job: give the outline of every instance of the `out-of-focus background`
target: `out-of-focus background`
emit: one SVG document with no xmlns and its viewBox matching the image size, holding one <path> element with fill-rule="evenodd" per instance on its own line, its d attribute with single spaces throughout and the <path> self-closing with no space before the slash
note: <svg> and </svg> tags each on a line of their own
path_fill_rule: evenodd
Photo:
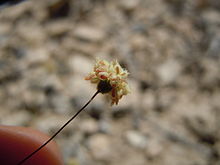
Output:
<svg viewBox="0 0 220 165">
<path fill-rule="evenodd" d="M 133 92 L 122 99 L 117 106 L 110 107 L 110 102 L 103 95 L 99 95 L 76 120 L 71 123 L 56 139 L 61 149 L 66 165 L 211 165 L 220 165 L 220 0 L 41 0 L 37 1 L 31 0 L 9 7 L 0 9 L 0 124 L 5 125 L 28 126 L 42 131 L 51 135 L 81 107 L 96 91 L 96 87 L 83 79 L 92 68 L 96 58 L 111 60 L 116 59 L 130 71 L 129 83 Z"/>
</svg>

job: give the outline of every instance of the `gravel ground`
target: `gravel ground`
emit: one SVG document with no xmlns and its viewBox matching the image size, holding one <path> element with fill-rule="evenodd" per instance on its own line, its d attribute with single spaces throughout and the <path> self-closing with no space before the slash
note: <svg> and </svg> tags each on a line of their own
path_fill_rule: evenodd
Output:
<svg viewBox="0 0 220 165">
<path fill-rule="evenodd" d="M 130 71 L 129 83 L 133 92 L 122 99 L 118 106 L 111 107 L 105 96 L 99 95 L 80 116 L 69 125 L 56 139 L 62 151 L 66 165 L 211 165 L 220 165 L 220 4 L 219 0 L 80 0 L 31 0 L 14 6 L 0 9 L 0 124 L 33 127 L 51 135 L 83 105 L 96 91 L 95 86 L 84 80 L 85 75 L 92 69 L 96 57 L 109 60 L 116 59 Z"/>
</svg>

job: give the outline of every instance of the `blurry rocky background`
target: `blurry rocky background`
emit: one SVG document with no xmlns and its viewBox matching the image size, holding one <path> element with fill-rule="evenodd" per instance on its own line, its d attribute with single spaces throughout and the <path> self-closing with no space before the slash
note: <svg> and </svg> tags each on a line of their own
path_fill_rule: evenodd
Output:
<svg viewBox="0 0 220 165">
<path fill-rule="evenodd" d="M 211 165 L 220 165 L 220 0 L 58 0 L 30 0 L 14 6 L 0 9 L 0 124 L 32 127 L 51 135 L 66 121 L 93 95 L 96 90 L 95 86 L 84 80 L 84 76 L 92 69 L 96 57 L 109 60 L 116 59 L 131 72 L 129 82 L 133 92 L 122 99 L 118 106 L 111 107 L 109 102 L 103 95 L 99 95 L 80 116 L 69 125 L 56 139 L 61 149 L 66 165 Z"/>
</svg>

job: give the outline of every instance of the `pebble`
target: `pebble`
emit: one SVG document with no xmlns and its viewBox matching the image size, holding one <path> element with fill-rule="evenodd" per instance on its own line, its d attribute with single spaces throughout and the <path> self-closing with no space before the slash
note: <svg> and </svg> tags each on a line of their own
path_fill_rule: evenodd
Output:
<svg viewBox="0 0 220 165">
<path fill-rule="evenodd" d="M 94 119 L 90 118 L 87 119 L 82 121 L 81 122 L 80 127 L 81 131 L 85 133 L 86 134 L 90 134 L 88 135 L 93 134 L 97 132 L 98 132 L 99 128 L 97 123 Z"/>
<path fill-rule="evenodd" d="M 153 91 L 148 91 L 144 93 L 142 97 L 143 97 L 142 102 L 143 107 L 148 111 L 154 109 L 155 108 L 156 100 L 155 95 Z"/>
<path fill-rule="evenodd" d="M 60 44 L 62 44 L 62 48 L 69 51 L 71 55 L 73 53 L 71 52 L 76 52 L 78 55 L 79 53 L 83 55 L 92 56 L 96 54 L 98 52 L 99 48 L 96 44 L 97 43 L 86 42 L 82 42 L 78 40 L 74 40 L 74 38 L 64 38 L 62 43 Z"/>
<path fill-rule="evenodd" d="M 45 105 L 45 95 L 41 92 L 38 91 L 36 92 L 29 90 L 26 89 L 21 95 L 19 99 L 20 101 L 21 106 L 25 106 L 28 109 L 34 112 L 38 112 L 42 110 L 41 108 Z"/>
<path fill-rule="evenodd" d="M 212 28 L 220 23 L 219 16 L 220 18 L 220 13 L 216 10 L 207 10 L 203 12 L 201 16 L 204 20 L 207 25 L 209 25 L 208 27 L 209 29 Z"/>
<path fill-rule="evenodd" d="M 102 41 L 105 37 L 105 32 L 103 30 L 96 27 L 94 27 L 83 25 L 81 25 L 77 27 L 76 28 L 74 31 L 74 36 L 79 39 L 82 40 L 88 41 L 91 42 L 98 42 Z"/>
<path fill-rule="evenodd" d="M 207 55 L 213 57 L 218 57 L 219 59 L 220 55 L 220 35 L 216 35 L 218 36 L 214 36 L 211 41 L 207 51 Z"/>
<path fill-rule="evenodd" d="M 28 1 L 24 2 L 23 2 L 18 5 L 12 5 L 14 6 L 6 7 L 4 10 L 0 9 L 4 12 L 1 12 L 1 15 L 4 19 L 4 17 L 9 20 L 16 20 L 25 15 L 25 11 L 26 12 L 30 9 L 32 4 Z"/>
<path fill-rule="evenodd" d="M 148 157 L 152 158 L 156 158 L 155 159 L 164 151 L 164 147 L 162 145 L 160 141 L 159 142 L 157 137 L 154 138 L 156 139 L 151 138 L 147 146 L 145 151 Z"/>
<path fill-rule="evenodd" d="M 181 66 L 178 62 L 178 61 L 173 59 L 169 59 L 163 63 L 159 66 L 158 67 L 156 72 L 162 84 L 163 85 L 167 85 L 175 82 L 175 81 L 181 73 Z"/>
<path fill-rule="evenodd" d="M 9 23 L 2 23 L 0 27 L 0 36 L 3 35 L 7 34 L 11 31 L 12 27 Z"/>
<path fill-rule="evenodd" d="M 88 81 L 86 81 L 84 80 L 84 76 L 77 75 L 71 78 L 70 78 L 67 84 L 68 88 L 67 90 L 68 90 L 69 95 L 73 97 L 74 105 L 75 106 L 78 108 L 82 107 L 92 96 L 96 91 L 96 85 L 92 84 Z M 95 110 L 102 110 L 105 102 L 104 103 L 104 99 L 103 95 L 99 94 L 101 95 L 97 95 L 95 99 L 91 102 L 89 106 L 92 107 L 99 108 Z"/>
<path fill-rule="evenodd" d="M 68 121 L 69 117 L 67 117 L 55 114 L 51 114 L 47 113 L 37 118 L 35 118 L 31 124 L 31 126 L 36 128 L 40 130 L 41 131 L 48 133 L 55 133 L 62 125 Z M 70 124 L 63 130 L 61 134 L 63 134 L 63 135 L 68 132 L 71 132 L 75 129 L 72 129 L 76 126 L 74 124 Z"/>
<path fill-rule="evenodd" d="M 59 94 L 55 94 L 48 98 L 49 100 L 50 107 L 52 108 L 55 113 L 60 114 L 68 114 L 68 113 L 71 108 L 70 102 L 69 101 L 69 97 L 64 95 Z"/>
<path fill-rule="evenodd" d="M 79 165 L 79 162 L 74 158 L 70 158 L 67 163 L 67 165 Z"/>
<path fill-rule="evenodd" d="M 42 64 L 49 59 L 49 51 L 45 48 L 41 47 L 41 48 L 30 49 L 27 53 L 27 55 L 24 61 L 22 61 L 26 63 L 30 65 L 28 66 L 32 66 L 32 65 L 34 66 L 40 64 Z"/>
<path fill-rule="evenodd" d="M 130 43 L 133 50 L 142 50 L 146 49 L 147 45 L 147 42 L 145 36 L 144 36 L 140 34 L 141 35 L 136 35 L 132 36 Z"/>
<path fill-rule="evenodd" d="M 111 159 L 112 149 L 112 144 L 110 142 L 110 137 L 108 135 L 102 134 L 97 134 L 89 138 L 88 142 L 88 146 L 90 150 L 93 157 L 97 160 L 102 161 L 106 161 Z"/>
<path fill-rule="evenodd" d="M 28 44 L 27 46 L 31 47 L 34 46 L 32 47 L 38 46 L 43 44 L 41 43 L 45 43 L 47 39 L 47 35 L 44 30 L 40 25 L 36 23 L 24 22 L 25 23 L 20 23 L 16 28 L 16 32 L 18 36 L 21 36 L 23 42 L 27 42 Z"/>
<path fill-rule="evenodd" d="M 140 2 L 140 0 L 120 0 L 119 3 L 120 7 L 125 10 L 130 10 L 128 11 L 134 10 L 137 6 L 138 8 L 138 6 Z"/>
<path fill-rule="evenodd" d="M 6 115 L 2 118 L 1 119 L 1 123 L 5 125 L 21 126 L 23 126 L 27 124 L 31 119 L 31 114 L 26 111 L 21 110 L 17 112 L 11 112 L 10 114 Z"/>
<path fill-rule="evenodd" d="M 201 82 L 202 85 L 206 86 L 206 87 L 211 89 L 215 88 L 215 87 L 218 83 L 219 78 L 220 77 L 216 76 L 220 71 L 220 67 L 216 67 L 214 66 L 218 65 L 218 61 L 217 60 L 209 59 L 211 58 L 204 60 L 202 62 L 204 69 L 204 73 L 202 77 L 201 78 L 202 81 Z M 219 50 L 219 58 L 220 56 L 220 48 Z M 219 41 L 219 45 L 220 47 L 220 43 Z"/>
<path fill-rule="evenodd" d="M 47 27 L 46 28 L 46 29 L 49 35 L 54 37 L 64 35 L 64 34 L 69 32 L 72 28 L 73 25 L 68 21 L 64 20 L 61 20 L 54 22 L 50 24 L 49 23 Z"/>
<path fill-rule="evenodd" d="M 146 137 L 139 132 L 134 130 L 130 130 L 125 133 L 125 137 L 128 143 L 132 146 L 136 148 L 143 149 L 147 146 L 147 141 Z"/>
<path fill-rule="evenodd" d="M 77 54 L 79 55 L 75 55 L 71 57 L 68 61 L 70 67 L 73 71 L 74 73 L 83 75 L 84 76 L 85 76 L 93 70 L 93 65 L 95 62 L 95 60 L 93 61 L 89 59 L 88 58 L 83 56 L 82 54 Z"/>
</svg>

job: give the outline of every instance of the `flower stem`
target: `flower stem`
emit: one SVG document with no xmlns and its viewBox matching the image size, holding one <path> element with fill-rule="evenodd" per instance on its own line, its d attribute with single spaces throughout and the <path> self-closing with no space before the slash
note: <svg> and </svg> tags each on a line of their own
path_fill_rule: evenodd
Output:
<svg viewBox="0 0 220 165">
<path fill-rule="evenodd" d="M 59 129 L 56 133 L 43 144 L 38 148 L 34 151 L 28 155 L 16 165 L 21 165 L 29 159 L 35 154 L 39 151 L 45 146 L 60 133 L 72 120 L 80 114 L 80 112 L 82 112 L 87 106 L 96 96 L 100 91 L 98 90 L 85 105 L 75 114 Z"/>
</svg>

